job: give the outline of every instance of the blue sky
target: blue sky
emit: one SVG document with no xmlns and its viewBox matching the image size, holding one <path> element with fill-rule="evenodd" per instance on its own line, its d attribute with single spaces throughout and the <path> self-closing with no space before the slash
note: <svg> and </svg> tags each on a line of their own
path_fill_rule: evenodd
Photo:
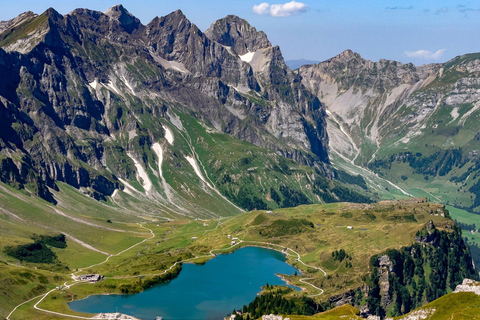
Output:
<svg viewBox="0 0 480 320">
<path fill-rule="evenodd" d="M 235 14 L 247 20 L 259 30 L 265 31 L 273 44 L 280 46 L 286 60 L 302 58 L 322 61 L 330 58 L 347 49 L 360 53 L 364 58 L 376 61 L 383 58 L 406 62 L 412 62 L 416 65 L 433 62 L 443 62 L 461 54 L 480 51 L 480 1 L 426 0 L 411 1 L 407 0 L 299 0 L 287 7 L 271 6 L 277 4 L 282 5 L 292 1 L 288 0 L 259 1 L 241 0 L 117 0 L 0 0 L 0 20 L 8 20 L 27 10 L 41 13 L 49 7 L 53 7 L 63 15 L 76 8 L 81 7 L 101 11 L 105 11 L 113 5 L 121 3 L 145 24 L 156 16 L 163 16 L 177 9 L 181 9 L 189 19 L 202 30 L 206 29 L 212 22 L 229 14 Z"/>
</svg>

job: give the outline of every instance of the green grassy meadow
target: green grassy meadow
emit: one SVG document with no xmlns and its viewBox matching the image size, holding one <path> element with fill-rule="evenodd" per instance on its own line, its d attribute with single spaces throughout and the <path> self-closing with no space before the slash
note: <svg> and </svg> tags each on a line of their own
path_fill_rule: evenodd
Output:
<svg viewBox="0 0 480 320">
<path fill-rule="evenodd" d="M 67 245 L 66 249 L 52 248 L 58 258 L 54 264 L 38 264 L 21 262 L 0 253 L 0 273 L 8 276 L 2 280 L 7 289 L 23 288 L 2 301 L 0 315 L 5 316 L 18 304 L 66 282 L 72 282 L 70 274 L 99 273 L 107 278 L 95 284 L 76 284 L 68 289 L 56 291 L 45 298 L 39 306 L 52 311 L 73 314 L 66 303 L 72 299 L 80 299 L 92 294 L 111 293 L 140 292 L 147 282 L 164 281 L 179 270 L 171 267 L 180 261 L 184 263 L 204 263 L 216 254 L 227 253 L 244 246 L 252 245 L 269 247 L 276 250 L 282 250 L 287 247 L 287 261 L 302 271 L 302 276 L 286 276 L 287 280 L 294 285 L 306 288 L 301 292 L 291 291 L 290 296 L 318 294 L 318 290 L 299 281 L 303 277 L 312 277 L 311 283 L 325 290 L 325 294 L 314 297 L 319 303 L 334 295 L 361 286 L 369 270 L 370 257 L 388 249 L 411 245 L 414 241 L 414 235 L 431 219 L 439 229 L 450 226 L 452 221 L 439 215 L 443 212 L 442 205 L 430 203 L 425 199 L 389 201 L 372 204 L 339 203 L 304 205 L 292 208 L 276 209 L 271 212 L 256 210 L 222 218 L 210 219 L 179 219 L 168 221 L 159 217 L 136 217 L 112 204 L 99 202 L 85 197 L 69 186 L 60 184 L 59 203 L 55 208 L 50 204 L 4 185 L 0 185 L 0 196 L 3 206 L 0 215 L 0 243 L 2 247 L 31 243 L 34 235 L 63 233 L 67 235 Z M 11 319 L 51 318 L 25 304 L 13 314 Z M 351 265 L 332 259 L 332 252 L 343 248 L 351 258 Z M 36 276 L 24 276 L 11 273 L 18 269 L 25 270 Z M 299 263 L 297 253 L 304 263 L 325 270 L 327 277 L 323 272 Z M 233 247 L 227 235 L 242 241 Z M 7 279 L 16 279 L 10 283 Z"/>
</svg>

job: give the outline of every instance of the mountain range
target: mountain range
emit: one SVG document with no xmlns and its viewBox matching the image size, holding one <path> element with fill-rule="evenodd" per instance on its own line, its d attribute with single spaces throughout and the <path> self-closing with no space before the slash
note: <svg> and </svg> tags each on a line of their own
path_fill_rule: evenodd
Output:
<svg viewBox="0 0 480 320">
<path fill-rule="evenodd" d="M 479 181 L 479 137 L 477 123 L 479 115 L 479 91 L 480 54 L 468 54 L 457 57 L 445 63 L 418 66 L 385 60 L 374 62 L 364 59 L 358 54 L 348 50 L 333 58 L 315 65 L 301 67 L 299 71 L 304 83 L 321 101 L 326 107 L 329 115 L 327 129 L 330 139 L 330 156 L 354 167 L 358 165 L 371 170 L 415 195 L 427 196 L 447 204 L 477 212 L 480 204 Z"/>
<path fill-rule="evenodd" d="M 368 61 L 350 49 L 324 62 L 302 60 L 284 61 L 280 47 L 272 45 L 265 33 L 254 28 L 247 21 L 233 15 L 217 20 L 204 33 L 179 10 L 144 24 L 119 4 L 104 12 L 79 8 L 64 16 L 51 8 L 40 15 L 27 11 L 12 20 L 0 22 L 0 201 L 0 246 L 7 247 L 44 239 L 37 234 L 62 233 L 70 242 L 68 252 L 78 251 L 81 259 L 96 261 L 91 254 L 110 257 L 150 235 L 139 221 L 155 224 L 166 238 L 177 227 L 164 231 L 159 221 L 215 221 L 249 210 L 259 217 L 234 228 L 235 232 L 261 226 L 260 231 L 278 227 L 258 211 L 336 202 L 361 203 L 352 209 L 349 204 L 321 209 L 321 214 L 352 218 L 350 210 L 364 222 L 395 221 L 413 235 L 416 231 L 438 235 L 436 242 L 405 238 L 401 241 L 432 245 L 403 248 L 401 254 L 423 251 L 426 258 L 446 255 L 449 247 L 461 248 L 461 253 L 447 261 L 461 262 L 463 275 L 475 277 L 468 248 L 464 245 L 459 228 L 453 227 L 443 205 L 430 206 L 425 200 L 402 203 L 390 202 L 380 209 L 368 204 L 378 200 L 422 197 L 474 213 L 480 213 L 480 135 L 477 124 L 480 113 L 480 54 L 466 54 L 443 63 L 418 66 L 388 60 Z M 365 264 L 361 267 L 380 269 L 380 278 L 353 277 L 350 293 L 335 298 L 361 303 L 360 295 L 368 295 L 379 285 L 377 308 L 400 315 L 427 301 L 422 296 L 412 305 L 389 291 L 385 284 L 415 292 L 419 274 L 409 276 L 408 281 L 391 279 L 378 260 Z M 452 289 L 463 279 L 456 279 L 454 266 L 448 266 L 448 288 L 426 293 L 429 302 Z M 419 225 L 427 216 L 442 213 L 442 233 Z M 168 261 L 207 249 L 193 246 L 186 255 L 187 236 Z M 299 216 L 312 209 L 298 208 L 301 233 L 314 225 Z M 346 265 L 330 261 L 331 270 L 352 271 L 351 257 Z M 59 262 L 55 277 L 48 275 L 46 283 L 67 279 Z M 433 278 L 427 259 L 422 260 L 421 274 Z M 30 298 L 45 289 L 42 283 L 21 297 Z M 399 251 L 388 251 L 387 256 L 400 267 Z M 389 242 L 376 250 L 400 250 Z M 278 222 L 282 228 L 291 228 L 287 220 Z M 399 310 L 392 311 L 394 297 L 400 305 Z M 464 235 L 476 228 L 467 223 Z M 480 254 L 475 250 L 473 259 L 480 262 Z M 325 258 L 322 245 L 315 250 Z M 423 212 L 406 212 L 416 206 Z M 455 230 L 455 238 L 450 239 L 449 231 Z M 352 288 L 363 281 L 366 287 Z M 68 266 L 81 266 L 77 260 Z M 8 296 L 14 302 L 21 298 Z M 464 218 L 469 223 L 476 219 Z"/>
<path fill-rule="evenodd" d="M 368 199 L 335 180 L 338 175 L 329 165 L 325 107 L 303 84 L 301 77 L 286 66 L 278 46 L 272 46 L 266 36 L 235 15 L 216 21 L 204 34 L 178 10 L 144 25 L 119 4 L 104 13 L 78 8 L 64 17 L 51 8 L 40 16 L 29 12 L 2 24 L 3 32 L 0 36 L 0 71 L 6 76 L 0 85 L 2 125 L 6 129 L 1 132 L 1 181 L 35 194 L 50 202 L 55 202 L 52 192 L 58 191 L 57 181 L 66 183 L 99 200 L 112 199 L 129 202 L 138 195 L 146 199 L 154 207 L 173 216 L 175 212 L 214 215 L 221 211 L 236 212 L 240 209 L 268 208 L 326 201 Z M 218 146 L 222 142 L 232 147 L 230 154 Z M 204 204 L 192 205 L 205 200 Z"/>
</svg>

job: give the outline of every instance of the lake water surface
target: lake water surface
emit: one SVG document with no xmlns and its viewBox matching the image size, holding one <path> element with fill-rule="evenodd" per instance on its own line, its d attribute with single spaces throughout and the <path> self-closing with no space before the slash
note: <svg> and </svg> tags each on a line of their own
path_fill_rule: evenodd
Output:
<svg viewBox="0 0 480 320">
<path fill-rule="evenodd" d="M 280 285 L 285 285 L 284 281 L 274 274 L 293 274 L 297 270 L 286 263 L 283 254 L 273 250 L 255 247 L 247 247 L 238 250 L 231 254 L 222 255 L 210 260 L 205 265 L 184 264 L 178 277 L 166 283 L 158 285 L 141 293 L 133 295 L 95 295 L 83 300 L 73 301 L 69 305 L 72 310 L 91 313 L 112 312 L 118 311 L 127 314 L 146 320 L 154 319 L 159 316 L 166 320 L 193 319 L 199 319 L 215 320 L 222 319 L 235 308 L 240 309 L 254 299 L 256 295 L 266 283 Z"/>
</svg>

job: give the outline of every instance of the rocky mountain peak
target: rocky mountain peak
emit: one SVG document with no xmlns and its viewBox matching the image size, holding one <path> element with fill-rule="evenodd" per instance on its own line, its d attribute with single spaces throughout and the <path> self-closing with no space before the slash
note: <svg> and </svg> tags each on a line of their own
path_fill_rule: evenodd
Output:
<svg viewBox="0 0 480 320">
<path fill-rule="evenodd" d="M 0 33 L 1 33 L 8 29 L 15 27 L 19 25 L 28 19 L 37 17 L 38 15 L 32 12 L 32 11 L 29 11 L 22 13 L 16 17 L 10 20 L 4 21 L 0 21 Z"/>
<path fill-rule="evenodd" d="M 57 11 L 53 8 L 51 7 L 47 9 L 44 14 L 50 20 L 56 20 L 63 19 L 63 15 L 62 15 Z"/>
<path fill-rule="evenodd" d="M 239 56 L 250 52 L 254 52 L 260 49 L 270 47 L 272 46 L 266 35 L 263 31 L 258 31 L 245 20 L 233 15 L 229 15 L 224 18 L 216 21 L 204 33 L 211 39 L 225 46 L 231 47 Z"/>
<path fill-rule="evenodd" d="M 162 56 L 168 60 L 175 60 L 187 64 L 193 68 L 198 67 L 198 56 L 194 57 L 193 52 L 199 50 L 205 46 L 208 40 L 205 36 L 195 24 L 191 23 L 181 10 L 177 10 L 163 17 L 155 17 L 146 27 L 146 34 L 153 49 Z"/>
<path fill-rule="evenodd" d="M 5 75 L 16 75 L 0 85 L 0 125 L 4 117 L 11 133 L 0 135 L 0 144 L 4 140 L 18 147 L 14 150 L 20 155 L 26 154 L 32 159 L 25 165 L 34 170 L 43 184 L 53 188 L 55 181 L 65 182 L 75 187 L 88 189 L 95 198 L 102 199 L 111 195 L 121 184 L 117 178 L 134 179 L 136 168 L 135 160 L 125 167 L 119 166 L 114 159 L 120 154 L 128 158 L 144 159 L 143 164 L 147 165 L 149 160 L 141 156 L 144 152 L 136 143 L 140 138 L 142 145 L 152 145 L 164 137 L 164 132 L 152 123 L 157 121 L 183 127 L 174 116 L 176 112 L 194 114 L 196 119 L 222 132 L 269 150 L 303 164 L 314 164 L 323 170 L 323 162 L 328 163 L 326 130 L 324 109 L 318 100 L 301 84 L 299 76 L 292 73 L 285 64 L 279 46 L 272 47 L 265 34 L 258 31 L 244 20 L 234 16 L 228 16 L 212 26 L 210 39 L 179 10 L 162 17 L 157 17 L 145 26 L 122 6 L 118 4 L 104 13 L 86 9 L 77 9 L 64 16 L 51 9 L 41 15 L 23 22 L 15 33 L 4 32 L 0 37 L 0 69 Z M 83 144 L 77 145 L 85 136 L 95 135 L 93 149 L 86 151 Z M 28 119 L 28 125 L 36 128 L 27 134 L 15 131 L 12 126 L 21 129 L 30 113 L 34 119 Z M 26 113 L 10 119 L 2 115 L 2 109 L 6 113 L 20 111 Z M 40 137 L 34 149 L 28 147 L 37 131 Z M 237 55 L 249 52 L 253 53 L 248 62 Z M 19 166 L 14 168 L 7 163 L 13 173 L 27 171 Z M 218 39 L 234 49 L 227 48 L 213 39 Z M 119 138 L 128 131 L 128 139 Z M 11 102 L 4 102 L 2 97 L 8 97 Z M 8 178 L 12 183 L 21 180 Z M 10 109 L 1 108 L 6 103 Z M 14 51 L 24 55 L 10 54 Z M 55 159 L 50 154 L 59 155 Z"/>
<path fill-rule="evenodd" d="M 195 25 L 191 23 L 181 10 L 177 10 L 167 15 L 160 17 L 156 17 L 147 25 L 147 29 L 149 34 L 154 33 L 158 33 L 160 30 L 170 32 L 174 31 L 179 32 L 185 32 L 193 26 L 197 30 L 197 34 L 199 30 Z"/>
<path fill-rule="evenodd" d="M 120 4 L 121 5 L 116 5 L 108 9 L 105 13 L 108 16 L 112 19 L 118 20 L 122 26 L 125 30 L 126 31 L 130 33 L 134 30 L 138 28 L 141 24 L 139 19 L 134 16 L 130 13 Z"/>
<path fill-rule="evenodd" d="M 365 61 L 361 56 L 361 55 L 349 49 L 347 49 L 338 55 L 332 58 L 331 60 L 334 60 L 343 62 L 347 62 L 353 60 Z"/>
</svg>

